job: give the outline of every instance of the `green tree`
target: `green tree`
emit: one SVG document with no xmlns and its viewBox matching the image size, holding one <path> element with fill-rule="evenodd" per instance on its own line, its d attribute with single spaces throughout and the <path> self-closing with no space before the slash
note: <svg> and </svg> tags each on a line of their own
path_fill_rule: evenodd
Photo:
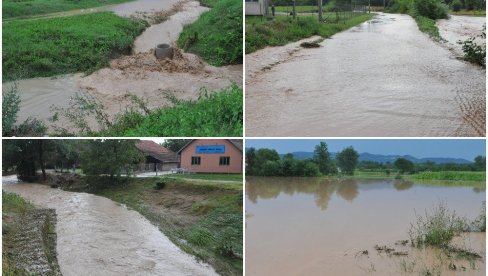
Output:
<svg viewBox="0 0 488 276">
<path fill-rule="evenodd" d="M 475 163 L 475 168 L 480 171 L 485 171 L 486 169 L 486 158 L 483 156 L 479 155 L 474 159 Z"/>
<path fill-rule="evenodd" d="M 18 113 L 20 109 L 20 105 L 21 101 L 20 96 L 18 95 L 16 86 L 12 86 L 9 91 L 2 96 L 2 132 L 3 136 L 11 135 L 11 134 L 14 129 L 15 124 L 17 120 Z"/>
<path fill-rule="evenodd" d="M 330 173 L 333 172 L 331 159 L 328 150 L 327 144 L 324 142 L 320 142 L 319 145 L 315 145 L 314 155 L 313 159 L 318 166 L 320 172 L 325 175 Z"/>
<path fill-rule="evenodd" d="M 191 141 L 188 139 L 168 139 L 167 141 L 166 139 L 162 145 L 162 146 L 174 152 L 178 152 L 181 149 L 188 143 Z"/>
<path fill-rule="evenodd" d="M 86 175 L 93 176 L 107 175 L 112 179 L 116 176 L 120 176 L 122 172 L 129 174 L 131 165 L 142 161 L 144 158 L 143 154 L 135 147 L 136 140 L 122 140 L 108 139 L 106 140 L 90 140 L 85 146 L 81 155 L 81 163 L 83 171 Z"/>
<path fill-rule="evenodd" d="M 414 171 L 414 167 L 415 167 L 413 162 L 404 158 L 398 158 L 394 163 L 395 168 L 401 173 L 405 173 L 407 172 L 409 173 Z"/>
<path fill-rule="evenodd" d="M 358 163 L 359 154 L 357 152 L 353 147 L 348 147 L 336 155 L 336 158 L 337 164 L 341 170 L 343 174 L 353 175 L 356 167 Z"/>
<path fill-rule="evenodd" d="M 462 4 L 460 0 L 454 0 L 451 5 L 452 10 L 456 12 L 461 10 L 462 8 Z"/>
</svg>

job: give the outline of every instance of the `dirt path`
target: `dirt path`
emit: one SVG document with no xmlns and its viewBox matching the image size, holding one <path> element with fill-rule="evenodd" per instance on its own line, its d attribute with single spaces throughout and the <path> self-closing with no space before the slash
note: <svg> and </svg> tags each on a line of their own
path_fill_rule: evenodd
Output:
<svg viewBox="0 0 488 276">
<path fill-rule="evenodd" d="M 216 275 L 215 271 L 208 265 L 200 263 L 193 257 L 183 252 L 153 225 L 138 213 L 127 209 L 106 198 L 84 193 L 67 192 L 57 189 L 52 189 L 47 186 L 36 184 L 15 184 L 2 186 L 5 191 L 16 193 L 37 205 L 46 208 L 55 208 L 58 216 L 57 231 L 57 245 L 58 259 L 62 274 L 66 276 L 77 275 L 82 271 L 86 275 Z"/>
<path fill-rule="evenodd" d="M 456 59 L 449 50 L 434 42 L 419 30 L 414 20 L 409 15 L 381 14 L 374 19 L 323 41 L 320 48 L 308 49 L 301 48 L 298 42 L 284 46 L 264 49 L 246 56 L 246 132 L 247 136 L 482 136 L 485 132 L 485 71 L 479 67 Z"/>
</svg>

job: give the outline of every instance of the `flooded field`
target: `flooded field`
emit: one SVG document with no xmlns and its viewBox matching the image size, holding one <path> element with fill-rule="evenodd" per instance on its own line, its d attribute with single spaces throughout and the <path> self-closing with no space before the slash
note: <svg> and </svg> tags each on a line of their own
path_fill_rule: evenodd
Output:
<svg viewBox="0 0 488 276">
<path fill-rule="evenodd" d="M 67 192 L 42 185 L 18 183 L 15 177 L 3 177 L 3 191 L 16 193 L 38 206 L 56 209 L 58 221 L 56 229 L 57 233 L 57 243 L 58 261 L 63 275 L 79 275 L 81 270 L 86 275 L 216 275 L 215 271 L 208 265 L 200 263 L 192 256 L 185 253 L 178 248 L 152 224 L 138 213 L 130 210 L 106 198 L 84 193 Z"/>
<path fill-rule="evenodd" d="M 379 14 L 376 18 L 323 41 L 320 48 L 306 49 L 299 46 L 301 42 L 317 39 L 313 38 L 280 47 L 269 47 L 246 56 L 246 133 L 250 136 L 295 136 L 299 133 L 304 136 L 485 136 L 485 70 L 478 66 L 459 60 L 447 47 L 435 42 L 419 30 L 415 21 L 409 15 L 391 14 Z"/>
<path fill-rule="evenodd" d="M 461 216 L 473 221 L 481 212 L 482 203 L 485 199 L 485 189 L 459 186 L 452 182 L 449 186 L 441 186 L 424 183 L 399 180 L 328 180 L 316 178 L 268 178 L 248 177 L 246 185 L 246 275 L 324 275 L 324 271 L 331 275 L 390 275 L 409 274 L 418 275 L 428 270 L 434 274 L 439 272 L 444 275 L 485 275 L 485 233 L 465 233 L 460 237 L 456 237 L 454 242 L 458 247 L 471 250 L 481 255 L 483 259 L 471 263 L 464 260 L 447 258 L 441 251 L 433 248 L 417 249 L 407 244 L 403 245 L 400 241 L 409 240 L 408 232 L 411 222 L 415 221 L 415 214 L 423 215 L 425 210 L 430 210 L 441 202 Z M 398 255 L 391 255 L 378 250 L 374 246 L 393 248 Z M 448 269 L 450 262 L 456 265 L 457 270 Z M 461 274 L 462 267 L 466 268 L 466 273 Z"/>
</svg>

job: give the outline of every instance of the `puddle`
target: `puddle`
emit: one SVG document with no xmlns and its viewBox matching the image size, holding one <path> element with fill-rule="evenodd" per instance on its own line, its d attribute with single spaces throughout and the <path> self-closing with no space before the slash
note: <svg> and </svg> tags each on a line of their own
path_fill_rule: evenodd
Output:
<svg viewBox="0 0 488 276">
<path fill-rule="evenodd" d="M 475 65 L 456 59 L 449 50 L 436 43 L 419 31 L 415 22 L 410 16 L 394 14 L 379 14 L 375 20 L 379 23 L 366 22 L 345 32 L 339 33 L 321 43 L 321 48 L 305 49 L 299 47 L 301 42 L 315 40 L 317 36 L 281 47 L 269 47 L 246 56 L 246 133 L 252 136 L 312 136 L 483 136 L 485 132 L 485 70 Z"/>
<path fill-rule="evenodd" d="M 57 247 L 58 259 L 62 274 L 66 276 L 73 275 L 79 275 L 80 271 L 87 275 L 217 275 L 213 269 L 208 265 L 200 263 L 193 257 L 185 253 L 178 248 L 153 225 L 138 213 L 127 209 L 108 199 L 84 193 L 67 192 L 57 189 L 52 189 L 47 186 L 36 184 L 16 184 L 14 185 L 3 185 L 3 190 L 16 193 L 37 205 L 46 208 L 55 208 L 57 215 Z"/>
<path fill-rule="evenodd" d="M 486 21 L 485 17 L 481 17 L 461 16 L 451 15 L 449 19 L 443 19 L 437 20 L 436 25 L 438 26 L 441 37 L 446 40 L 447 45 L 456 55 L 461 57 L 463 56 L 462 45 L 457 43 L 459 40 L 464 41 L 470 38 L 475 37 L 479 35 L 486 29 L 485 27 Z M 478 38 L 474 41 L 477 43 L 486 43 L 485 39 Z"/>
<path fill-rule="evenodd" d="M 415 220 L 415 211 L 422 214 L 425 209 L 429 210 L 441 201 L 458 214 L 472 220 L 478 216 L 485 197 L 485 190 L 475 189 L 468 187 L 453 187 L 431 186 L 406 181 L 354 180 L 333 181 L 315 178 L 265 178 L 251 177 L 246 180 L 246 275 L 323 275 L 325 270 L 329 275 L 401 275 L 403 263 L 410 266 L 415 262 L 410 272 L 416 276 L 424 268 L 431 268 L 441 262 L 439 251 L 434 249 L 419 250 L 407 245 L 402 245 L 399 241 L 408 239 L 409 224 Z M 470 265 L 458 260 L 452 262 L 458 266 L 465 265 L 468 275 L 484 275 L 485 259 L 485 233 L 470 233 L 464 236 L 456 238 L 456 243 L 475 250 L 483 256 L 483 260 L 476 263 L 476 269 L 471 269 Z M 375 245 L 393 247 L 399 255 L 406 252 L 407 256 L 389 256 L 385 253 L 375 250 Z M 442 275 L 456 275 L 460 272 L 448 271 L 448 260 L 441 260 L 447 263 L 443 265 Z"/>
</svg>

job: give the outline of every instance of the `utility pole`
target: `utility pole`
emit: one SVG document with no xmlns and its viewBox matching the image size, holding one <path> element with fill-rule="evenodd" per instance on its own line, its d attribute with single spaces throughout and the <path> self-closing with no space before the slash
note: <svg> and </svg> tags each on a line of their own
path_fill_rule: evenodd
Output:
<svg viewBox="0 0 488 276">
<path fill-rule="evenodd" d="M 297 18 L 296 17 L 296 0 L 293 0 L 293 19 Z"/>
<path fill-rule="evenodd" d="M 318 0 L 318 6 L 319 4 L 318 11 L 319 15 L 318 16 L 319 22 L 322 22 L 323 18 L 323 9 L 322 0 Z"/>
</svg>

